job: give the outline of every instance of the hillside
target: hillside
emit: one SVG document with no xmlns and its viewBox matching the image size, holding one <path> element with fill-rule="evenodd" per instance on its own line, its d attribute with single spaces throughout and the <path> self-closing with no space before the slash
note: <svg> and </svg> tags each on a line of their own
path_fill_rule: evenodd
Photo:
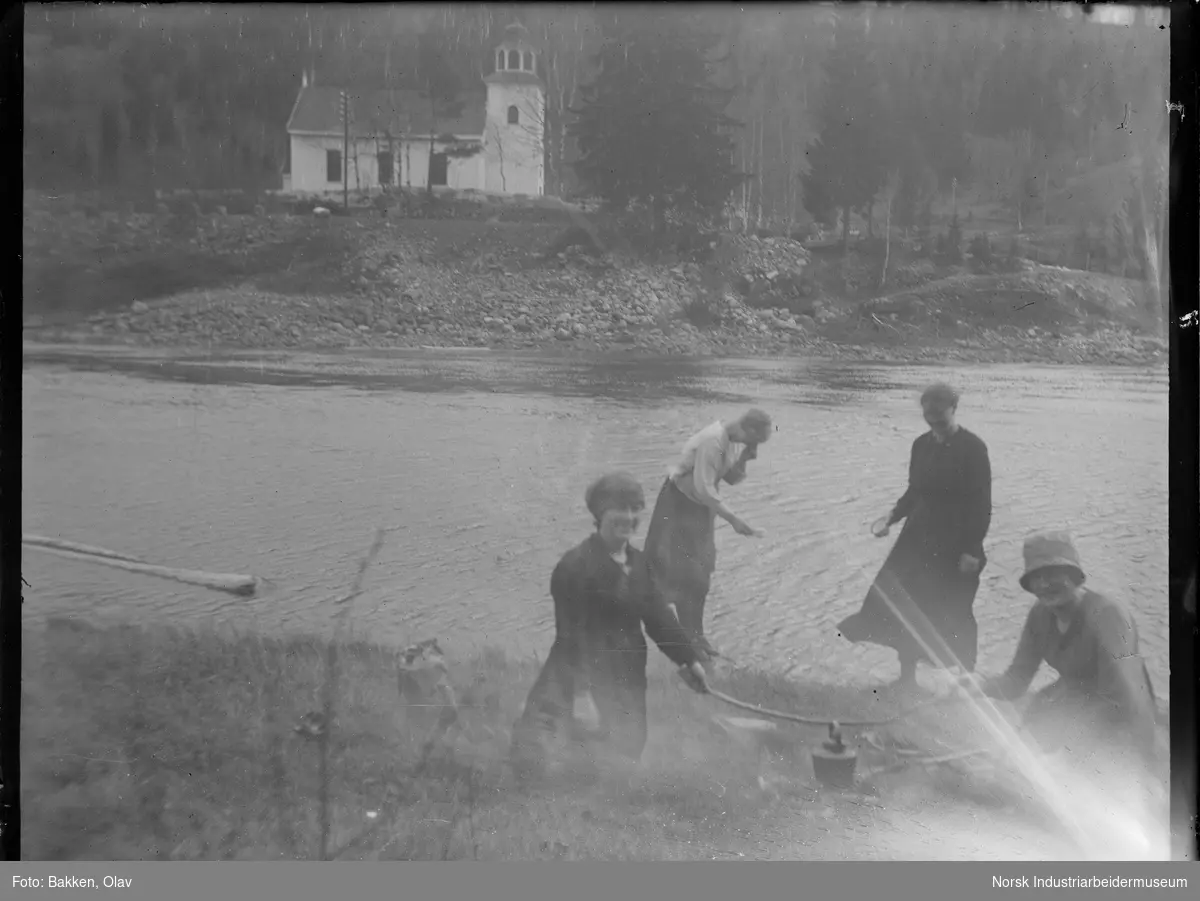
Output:
<svg viewBox="0 0 1200 901">
<path fill-rule="evenodd" d="M 814 253 L 792 238 L 693 234 L 668 253 L 637 253 L 637 240 L 601 217 L 551 203 L 444 201 L 429 219 L 369 209 L 328 217 L 270 200 L 181 201 L 120 210 L 29 195 L 27 199 L 23 257 L 27 340 L 106 342 L 179 347 L 279 348 L 461 346 L 693 354 L 801 353 L 887 359 L 956 358 L 973 360 L 1141 363 L 1158 360 L 1165 351 L 1160 318 L 1140 282 L 1020 261 L 1007 273 L 909 260 L 895 247 L 884 297 L 877 291 L 879 260 L 858 248 L 847 258 Z"/>
</svg>

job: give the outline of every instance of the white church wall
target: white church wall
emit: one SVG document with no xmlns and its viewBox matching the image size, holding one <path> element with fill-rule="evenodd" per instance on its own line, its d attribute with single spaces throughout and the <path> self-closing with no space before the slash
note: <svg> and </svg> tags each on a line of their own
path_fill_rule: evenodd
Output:
<svg viewBox="0 0 1200 901">
<path fill-rule="evenodd" d="M 487 123 L 484 141 L 486 164 L 486 192 L 540 196 L 544 193 L 544 159 L 545 103 L 543 90 L 534 85 L 488 84 Z M 517 123 L 509 123 L 509 107 L 516 107 Z"/>
<path fill-rule="evenodd" d="M 376 190 L 380 188 L 379 153 L 393 153 L 393 187 L 425 188 L 429 170 L 429 139 L 399 140 L 358 138 L 351 142 L 348 181 L 349 191 Z M 308 194 L 341 194 L 343 189 L 340 173 L 336 182 L 327 179 L 327 150 L 343 151 L 343 137 L 331 135 L 291 135 L 291 192 Z M 447 188 L 459 190 L 483 189 L 486 171 L 485 154 L 481 152 L 467 158 L 450 158 L 447 162 Z M 435 141 L 435 151 L 445 150 L 446 144 Z"/>
</svg>

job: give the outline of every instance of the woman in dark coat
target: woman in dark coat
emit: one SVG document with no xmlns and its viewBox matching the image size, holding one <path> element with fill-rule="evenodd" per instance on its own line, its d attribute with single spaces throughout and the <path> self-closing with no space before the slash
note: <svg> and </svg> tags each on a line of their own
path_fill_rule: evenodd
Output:
<svg viewBox="0 0 1200 901">
<path fill-rule="evenodd" d="M 513 762 L 524 776 L 540 765 L 541 739 L 566 725 L 571 732 L 575 699 L 589 694 L 600 722 L 593 738 L 633 761 L 640 759 L 647 739 L 647 710 L 646 703 L 648 650 L 643 628 L 680 670 L 683 679 L 697 692 L 707 691 L 698 651 L 674 614 L 651 589 L 643 555 L 629 543 L 645 505 L 642 487 L 631 475 L 616 473 L 604 476 L 587 489 L 585 501 L 596 522 L 596 532 L 563 556 L 552 572 L 550 590 L 555 606 L 556 638 L 513 731 Z"/>
<path fill-rule="evenodd" d="M 882 538 L 893 524 L 905 520 L 904 527 L 869 592 L 860 611 L 839 623 L 839 632 L 852 643 L 868 642 L 895 648 L 902 669 L 897 687 L 915 687 L 917 663 L 922 660 L 945 667 L 958 665 L 968 672 L 974 671 L 977 653 L 977 626 L 972 609 L 986 560 L 983 544 L 992 521 L 991 470 L 987 447 L 979 437 L 956 423 L 958 394 L 946 384 L 934 384 L 922 394 L 921 403 L 929 431 L 914 440 L 910 459 L 908 488 L 886 519 L 886 528 L 875 534 Z"/>
</svg>

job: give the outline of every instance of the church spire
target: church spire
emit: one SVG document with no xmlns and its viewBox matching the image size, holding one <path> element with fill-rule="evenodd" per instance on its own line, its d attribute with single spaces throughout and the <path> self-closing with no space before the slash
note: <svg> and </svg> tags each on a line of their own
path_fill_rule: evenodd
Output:
<svg viewBox="0 0 1200 901">
<path fill-rule="evenodd" d="M 538 70 L 537 49 L 535 44 L 531 39 L 527 28 L 518 20 L 514 19 L 504 29 L 502 41 L 494 48 L 494 77 L 514 73 L 523 73 L 528 76 L 537 77 Z"/>
</svg>

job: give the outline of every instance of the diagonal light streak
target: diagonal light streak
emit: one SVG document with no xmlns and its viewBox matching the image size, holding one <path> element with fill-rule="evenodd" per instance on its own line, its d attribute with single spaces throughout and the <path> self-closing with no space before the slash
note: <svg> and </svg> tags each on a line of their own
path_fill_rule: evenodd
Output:
<svg viewBox="0 0 1200 901">
<path fill-rule="evenodd" d="M 1068 831 L 1078 848 L 1094 860 L 1106 860 L 1112 857 L 1102 851 L 1094 832 L 1085 826 L 1072 801 L 1044 764 L 988 697 L 975 684 L 964 688 L 969 708 L 978 720 L 1010 757 L 1026 780 L 1040 791 L 1044 803 Z M 961 662 L 927 618 L 912 602 L 911 598 L 896 578 L 886 571 L 875 583 L 880 596 L 899 622 L 909 633 L 931 660 L 946 669 L 952 666 L 962 667 Z M 910 617 L 879 582 L 888 581 L 893 592 L 905 599 Z"/>
</svg>

